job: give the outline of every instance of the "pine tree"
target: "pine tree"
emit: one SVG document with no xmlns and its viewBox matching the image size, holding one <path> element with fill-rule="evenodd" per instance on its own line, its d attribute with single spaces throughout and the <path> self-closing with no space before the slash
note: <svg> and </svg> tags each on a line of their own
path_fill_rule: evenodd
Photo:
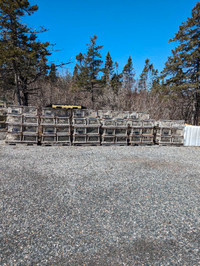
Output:
<svg viewBox="0 0 200 266">
<path fill-rule="evenodd" d="M 101 55 L 99 51 L 103 46 L 97 46 L 96 43 L 97 36 L 95 34 L 90 40 L 90 44 L 86 44 L 88 45 L 87 53 L 84 56 L 84 58 L 81 58 L 82 61 L 80 62 L 80 57 L 79 60 L 79 68 L 80 72 L 78 75 L 78 79 L 76 83 L 76 85 L 82 89 L 89 91 L 91 94 L 91 99 L 94 107 L 94 90 L 100 86 L 99 72 L 100 74 L 101 69 L 100 67 L 103 62 L 101 59 Z"/>
<path fill-rule="evenodd" d="M 56 67 L 54 63 L 52 63 L 50 67 L 49 77 L 50 81 L 54 83 L 55 82 L 57 81 L 57 75 L 56 71 L 57 73 Z"/>
<path fill-rule="evenodd" d="M 183 95 L 188 95 L 192 100 L 192 124 L 199 124 L 200 98 L 200 2 L 197 2 L 196 6 L 192 10 L 192 17 L 188 18 L 186 22 L 182 23 L 179 29 L 174 38 L 169 41 L 172 42 L 178 42 L 178 46 L 172 51 L 172 56 L 169 57 L 165 65 L 163 72 L 163 76 L 166 80 L 166 84 L 170 89 L 170 94 Z"/>
<path fill-rule="evenodd" d="M 37 5 L 31 6 L 28 0 L 19 0 L 15 1 L 11 0 L 0 0 L 0 77 L 2 86 L 13 87 L 19 104 L 23 103 L 24 105 L 28 105 L 28 95 L 30 92 L 29 85 L 38 79 L 42 75 L 46 75 L 48 67 L 46 57 L 50 54 L 47 49 L 49 45 L 49 42 L 42 43 L 37 40 L 37 31 L 29 28 L 22 22 L 22 18 L 26 15 L 30 15 L 39 9 Z M 44 32 L 42 28 L 39 32 Z"/>
<path fill-rule="evenodd" d="M 119 74 L 118 68 L 119 66 L 117 62 L 115 62 L 115 72 L 112 77 L 110 82 L 111 84 L 111 86 L 113 90 L 116 94 L 118 94 L 119 90 L 122 85 L 122 75 L 123 77 L 122 73 Z"/>
<path fill-rule="evenodd" d="M 109 52 L 108 52 L 106 56 L 105 65 L 102 71 L 103 73 L 102 79 L 104 86 L 108 86 L 109 85 L 111 80 L 114 73 L 114 68 L 112 59 Z"/>
<path fill-rule="evenodd" d="M 79 53 L 76 57 L 76 59 L 80 67 L 81 67 L 84 59 L 84 57 L 82 53 Z"/>
<path fill-rule="evenodd" d="M 135 76 L 134 72 L 133 65 L 132 61 L 131 56 L 129 56 L 127 64 L 124 66 L 123 70 L 122 74 L 123 72 L 123 77 L 124 87 L 128 89 L 129 90 L 131 90 L 134 83 L 134 74 Z"/>
<path fill-rule="evenodd" d="M 76 88 L 78 84 L 80 79 L 81 79 L 80 74 L 82 70 L 84 57 L 82 53 L 80 53 L 76 56 L 76 60 L 77 62 L 74 68 L 72 79 L 73 81 L 73 87 Z"/>
<path fill-rule="evenodd" d="M 73 87 L 76 87 L 76 83 L 78 80 L 79 75 L 78 71 L 78 67 L 77 64 L 76 64 L 73 71 L 72 82 L 73 80 Z"/>
<path fill-rule="evenodd" d="M 151 90 L 157 81 L 158 80 L 157 73 L 158 75 L 158 70 L 155 70 L 153 66 L 153 64 L 150 64 L 150 60 L 147 58 L 145 61 L 145 65 L 142 72 L 140 76 L 139 83 L 139 89 L 141 89 L 149 91 Z"/>
</svg>

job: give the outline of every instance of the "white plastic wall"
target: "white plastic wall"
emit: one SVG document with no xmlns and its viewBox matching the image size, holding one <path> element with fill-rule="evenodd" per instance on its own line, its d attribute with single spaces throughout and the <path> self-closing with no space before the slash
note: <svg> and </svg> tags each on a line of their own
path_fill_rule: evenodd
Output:
<svg viewBox="0 0 200 266">
<path fill-rule="evenodd" d="M 200 126 L 191 126 L 187 125 L 186 127 L 185 125 L 184 140 L 184 146 L 200 146 Z"/>
</svg>

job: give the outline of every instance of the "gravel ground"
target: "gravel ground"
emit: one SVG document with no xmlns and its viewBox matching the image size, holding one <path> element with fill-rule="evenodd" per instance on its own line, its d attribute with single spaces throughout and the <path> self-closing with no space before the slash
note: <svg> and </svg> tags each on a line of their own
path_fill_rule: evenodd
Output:
<svg viewBox="0 0 200 266">
<path fill-rule="evenodd" d="M 151 265 L 200 265 L 199 249 L 200 245 L 199 193 L 200 169 L 200 148 L 172 147 L 60 147 L 9 146 L 0 144 L 0 265 L 7 265 Z"/>
</svg>

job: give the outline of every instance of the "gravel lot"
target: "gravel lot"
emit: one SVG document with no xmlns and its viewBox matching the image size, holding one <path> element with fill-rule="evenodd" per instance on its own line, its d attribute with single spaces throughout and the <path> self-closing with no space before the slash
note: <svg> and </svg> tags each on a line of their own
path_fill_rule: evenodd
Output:
<svg viewBox="0 0 200 266">
<path fill-rule="evenodd" d="M 200 245 L 199 193 L 200 169 L 200 148 L 172 147 L 62 147 L 7 146 L 1 143 L 0 150 L 0 265 L 124 265 L 200 265 L 199 249 Z"/>
</svg>

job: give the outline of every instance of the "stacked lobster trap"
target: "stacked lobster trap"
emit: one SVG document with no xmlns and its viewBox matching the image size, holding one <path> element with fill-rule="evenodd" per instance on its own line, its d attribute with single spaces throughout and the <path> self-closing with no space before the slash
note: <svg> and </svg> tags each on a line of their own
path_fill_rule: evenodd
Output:
<svg viewBox="0 0 200 266">
<path fill-rule="evenodd" d="M 142 123 L 142 144 L 153 145 L 155 141 L 155 131 L 154 129 L 155 125 L 155 121 L 153 120 L 143 120 Z"/>
<path fill-rule="evenodd" d="M 102 145 L 128 145 L 128 124 L 129 112 L 123 111 L 105 111 L 101 110 L 97 112 L 99 113 L 98 114 L 101 119 L 102 127 Z"/>
<path fill-rule="evenodd" d="M 36 144 L 38 143 L 39 133 L 39 122 L 38 109 L 35 107 L 28 106 L 24 106 L 22 112 L 22 142 L 25 143 L 32 144 Z"/>
<path fill-rule="evenodd" d="M 43 108 L 42 111 L 42 115 L 40 118 L 40 126 L 41 144 L 44 145 L 71 145 L 71 110 L 65 109 L 64 109 Z"/>
<path fill-rule="evenodd" d="M 23 143 L 28 144 L 57 145 L 130 145 L 151 145 L 155 144 L 162 145 L 184 145 L 184 121 L 177 121 L 165 120 L 155 121 L 150 119 L 148 114 L 142 113 L 121 111 L 101 110 L 97 111 L 84 109 L 46 108 L 42 108 L 42 112 L 40 116 L 37 108 L 30 106 L 11 106 L 7 108 L 0 104 L 0 139 L 2 132 L 6 132 L 6 143 L 11 144 Z M 5 124 L 6 116 L 7 120 Z"/>
<path fill-rule="evenodd" d="M 98 117 L 97 116 L 97 112 L 96 112 L 92 110 L 82 110 L 76 109 L 74 110 L 73 111 L 72 117 L 73 137 L 73 145 L 100 145 L 100 121 Z"/>
<path fill-rule="evenodd" d="M 128 121 L 126 118 L 115 118 L 115 144 L 120 145 L 128 145 L 129 140 Z"/>
<path fill-rule="evenodd" d="M 39 122 L 38 111 L 36 107 L 28 106 L 11 106 L 7 108 L 8 115 L 7 113 L 7 128 L 6 143 L 13 144 L 20 143 L 33 144 L 37 144 L 38 142 L 39 126 Z"/>
<path fill-rule="evenodd" d="M 4 140 L 6 136 L 7 127 L 6 123 L 7 111 L 6 104 L 4 102 L 0 102 L 0 140 Z"/>
<path fill-rule="evenodd" d="M 182 120 L 160 120 L 162 121 L 158 121 L 156 128 L 156 144 L 163 145 L 183 145 L 184 143 L 184 121 Z"/>
<path fill-rule="evenodd" d="M 103 118 L 102 121 L 102 145 L 110 145 L 115 144 L 115 120 L 112 118 Z"/>
<path fill-rule="evenodd" d="M 102 138 L 102 145 L 113 145 L 111 144 L 120 145 L 128 145 L 128 123 L 127 119 L 114 118 L 108 119 L 108 118 L 102 120 L 102 133 L 103 131 Z"/>
<path fill-rule="evenodd" d="M 155 121 L 153 120 L 139 120 L 132 119 L 134 120 L 130 120 L 130 138 L 129 140 L 131 145 L 153 145 L 154 143 L 154 138 L 155 134 L 154 133 L 154 129 Z"/>
</svg>

